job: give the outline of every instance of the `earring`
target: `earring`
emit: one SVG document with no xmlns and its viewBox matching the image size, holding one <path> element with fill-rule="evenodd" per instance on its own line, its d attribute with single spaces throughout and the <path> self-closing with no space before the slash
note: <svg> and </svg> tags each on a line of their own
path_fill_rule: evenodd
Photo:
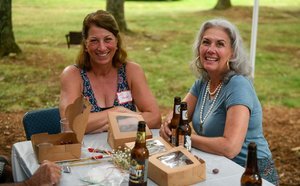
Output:
<svg viewBox="0 0 300 186">
<path fill-rule="evenodd" d="M 199 65 L 200 67 L 200 63 L 201 63 L 198 55 L 193 61 L 194 65 L 195 63 L 197 67 Z"/>
<path fill-rule="evenodd" d="M 198 72 L 199 71 L 200 71 L 204 69 L 201 63 L 200 56 L 197 56 L 193 61 L 194 64 Z"/>
<path fill-rule="evenodd" d="M 230 66 L 229 61 L 230 63 L 229 58 L 226 63 L 228 70 L 230 70 Z"/>
</svg>

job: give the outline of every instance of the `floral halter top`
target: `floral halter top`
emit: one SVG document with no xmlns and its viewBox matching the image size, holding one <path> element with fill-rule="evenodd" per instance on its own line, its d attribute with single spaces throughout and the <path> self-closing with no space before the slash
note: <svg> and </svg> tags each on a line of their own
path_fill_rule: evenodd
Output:
<svg viewBox="0 0 300 186">
<path fill-rule="evenodd" d="M 126 77 L 126 64 L 123 64 L 118 70 L 118 84 L 117 93 L 115 97 L 114 104 L 112 105 L 117 106 L 122 106 L 129 109 L 133 111 L 136 111 L 136 107 L 133 100 L 125 101 L 121 102 L 120 100 L 120 96 L 122 96 L 124 92 L 125 93 L 131 97 L 131 91 L 130 91 Z M 91 111 L 92 112 L 99 112 L 113 107 L 110 107 L 102 108 L 98 106 L 97 101 L 95 98 L 87 73 L 85 69 L 80 69 L 80 73 L 83 80 L 83 95 L 88 99 L 92 106 Z"/>
</svg>

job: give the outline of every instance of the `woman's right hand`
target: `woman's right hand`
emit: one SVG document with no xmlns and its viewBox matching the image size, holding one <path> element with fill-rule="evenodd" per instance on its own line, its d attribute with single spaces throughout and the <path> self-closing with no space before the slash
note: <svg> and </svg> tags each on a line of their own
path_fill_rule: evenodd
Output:
<svg viewBox="0 0 300 186">
<path fill-rule="evenodd" d="M 169 127 L 169 126 L 171 122 L 171 120 L 173 116 L 173 112 L 170 112 L 167 116 L 164 121 L 161 125 L 161 127 L 159 133 L 161 137 L 168 141 L 170 140 L 171 132 L 171 131 Z"/>
</svg>

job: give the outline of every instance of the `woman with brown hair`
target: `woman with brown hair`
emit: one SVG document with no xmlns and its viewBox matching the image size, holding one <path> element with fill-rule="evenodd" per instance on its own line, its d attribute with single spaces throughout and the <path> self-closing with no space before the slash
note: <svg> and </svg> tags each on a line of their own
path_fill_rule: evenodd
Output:
<svg viewBox="0 0 300 186">
<path fill-rule="evenodd" d="M 108 127 L 108 119 L 107 112 L 110 111 L 130 113 L 137 112 L 141 114 L 150 128 L 159 128 L 161 121 L 161 117 L 156 100 L 148 86 L 144 72 L 141 66 L 127 59 L 127 54 L 122 45 L 122 41 L 117 23 L 113 16 L 109 13 L 103 10 L 99 10 L 89 14 L 84 18 L 82 31 L 83 39 L 78 57 L 75 65 L 67 66 L 64 70 L 61 75 L 60 115 L 63 119 L 66 107 L 74 101 L 79 96 L 84 95 L 92 105 L 92 109 L 89 118 L 86 133 L 94 133 L 106 131 Z"/>
</svg>

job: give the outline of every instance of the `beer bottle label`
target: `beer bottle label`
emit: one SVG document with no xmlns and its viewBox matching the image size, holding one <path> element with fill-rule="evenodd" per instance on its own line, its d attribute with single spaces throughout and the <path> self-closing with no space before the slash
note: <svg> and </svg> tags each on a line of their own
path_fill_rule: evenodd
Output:
<svg viewBox="0 0 300 186">
<path fill-rule="evenodd" d="M 184 147 L 189 151 L 191 151 L 191 136 L 187 135 L 185 135 Z"/>
<path fill-rule="evenodd" d="M 146 133 L 144 132 L 137 132 L 137 140 L 141 143 L 145 143 L 146 141 Z"/>
<path fill-rule="evenodd" d="M 185 111 L 182 111 L 182 120 L 188 120 L 188 114 L 187 110 L 183 110 Z"/>
<path fill-rule="evenodd" d="M 175 112 L 176 114 L 180 114 L 180 105 L 175 105 Z"/>
<path fill-rule="evenodd" d="M 143 161 L 137 161 L 134 159 L 132 159 L 131 162 L 131 166 L 129 170 L 130 174 L 129 176 L 129 180 L 130 182 L 138 184 L 147 182 L 147 177 L 148 163 L 148 159 L 147 159 Z"/>
</svg>

